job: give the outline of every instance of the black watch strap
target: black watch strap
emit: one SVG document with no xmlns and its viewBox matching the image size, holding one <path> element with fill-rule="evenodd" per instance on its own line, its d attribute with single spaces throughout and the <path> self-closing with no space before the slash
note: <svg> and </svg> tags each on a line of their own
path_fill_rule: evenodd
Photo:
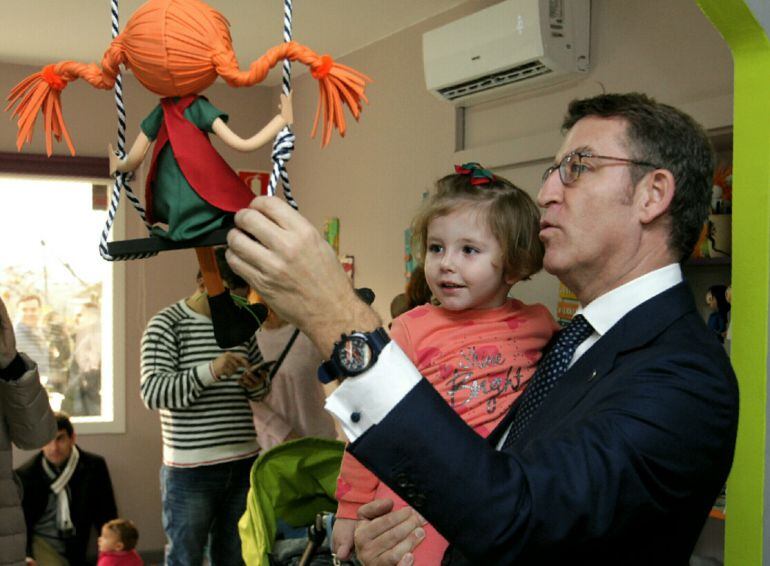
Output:
<svg viewBox="0 0 770 566">
<path fill-rule="evenodd" d="M 351 377 L 339 363 L 336 354 L 348 336 L 343 334 L 340 340 L 335 344 L 333 353 L 331 359 L 325 361 L 319 366 L 317 374 L 320 381 L 325 384 L 329 383 L 340 377 Z M 375 363 L 381 351 L 390 341 L 390 337 L 384 328 L 380 327 L 369 333 L 351 333 L 365 336 L 368 344 L 370 345 L 372 352 L 372 357 L 369 367 Z M 367 370 L 364 370 L 355 374 L 362 373 Z"/>
<path fill-rule="evenodd" d="M 334 365 L 331 360 L 327 360 L 322 362 L 317 371 L 317 376 L 319 380 L 322 384 L 326 384 L 330 383 L 335 380 L 339 376 Z"/>
</svg>

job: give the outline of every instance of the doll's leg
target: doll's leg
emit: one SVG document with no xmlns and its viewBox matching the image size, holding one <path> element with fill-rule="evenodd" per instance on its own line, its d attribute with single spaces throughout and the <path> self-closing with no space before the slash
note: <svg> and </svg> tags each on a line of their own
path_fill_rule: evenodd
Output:
<svg viewBox="0 0 770 566">
<path fill-rule="evenodd" d="M 215 252 L 213 247 L 206 247 L 204 248 L 195 248 L 195 249 L 204 283 L 209 297 L 215 296 L 225 292 L 224 284 L 216 262 Z"/>
<path fill-rule="evenodd" d="M 237 305 L 224 285 L 217 265 L 214 247 L 195 248 L 201 272 L 207 291 L 215 337 L 218 345 L 222 348 L 230 348 L 244 343 L 256 332 L 260 323 L 267 318 L 267 308 L 261 304 L 250 305 L 242 308 Z"/>
</svg>

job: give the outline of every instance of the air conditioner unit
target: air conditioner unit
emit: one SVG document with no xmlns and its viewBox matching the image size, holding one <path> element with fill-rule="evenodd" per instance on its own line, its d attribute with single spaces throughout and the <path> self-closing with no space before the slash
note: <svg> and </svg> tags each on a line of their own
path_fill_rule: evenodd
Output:
<svg viewBox="0 0 770 566">
<path fill-rule="evenodd" d="M 423 39 L 424 70 L 427 88 L 441 99 L 463 106 L 558 82 L 587 73 L 589 62 L 590 0 L 505 0 L 499 3 L 424 34 Z"/>
</svg>

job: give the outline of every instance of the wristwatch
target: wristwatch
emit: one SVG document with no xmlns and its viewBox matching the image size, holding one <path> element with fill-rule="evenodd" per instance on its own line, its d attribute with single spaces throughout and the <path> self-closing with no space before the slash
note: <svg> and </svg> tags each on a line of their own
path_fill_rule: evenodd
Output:
<svg viewBox="0 0 770 566">
<path fill-rule="evenodd" d="M 320 365 L 318 371 L 318 378 L 324 384 L 328 383 L 339 377 L 352 377 L 360 374 L 369 369 L 377 360 L 380 352 L 390 341 L 390 337 L 384 329 L 380 327 L 370 333 L 354 332 L 348 335 L 343 334 L 339 341 L 335 343 L 331 358 Z"/>
</svg>

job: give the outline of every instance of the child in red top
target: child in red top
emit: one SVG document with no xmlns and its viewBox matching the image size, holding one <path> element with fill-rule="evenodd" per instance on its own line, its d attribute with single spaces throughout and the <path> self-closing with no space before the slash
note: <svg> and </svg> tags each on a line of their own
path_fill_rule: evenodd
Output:
<svg viewBox="0 0 770 566">
<path fill-rule="evenodd" d="M 98 542 L 99 556 L 97 566 L 145 566 L 135 549 L 138 539 L 138 532 L 133 522 L 123 519 L 114 519 L 104 524 Z"/>
<path fill-rule="evenodd" d="M 558 327 L 544 305 L 526 305 L 507 296 L 515 282 L 527 279 L 542 268 L 544 248 L 538 237 L 540 215 L 536 205 L 525 192 L 473 162 L 456 168 L 457 173 L 438 180 L 436 194 L 429 199 L 413 223 L 415 246 L 429 287 L 438 306 L 426 303 L 393 320 L 391 336 L 448 403 L 479 435 L 486 437 L 502 419 L 533 374 L 542 350 Z M 338 510 L 333 535 L 334 550 L 339 558 L 346 558 L 351 552 L 358 507 L 372 499 L 386 497 L 394 500 L 396 509 L 407 504 L 349 454 L 345 453 L 337 488 Z M 448 543 L 432 526 L 425 525 L 426 537 L 413 552 L 416 565 L 440 564 Z"/>
</svg>

